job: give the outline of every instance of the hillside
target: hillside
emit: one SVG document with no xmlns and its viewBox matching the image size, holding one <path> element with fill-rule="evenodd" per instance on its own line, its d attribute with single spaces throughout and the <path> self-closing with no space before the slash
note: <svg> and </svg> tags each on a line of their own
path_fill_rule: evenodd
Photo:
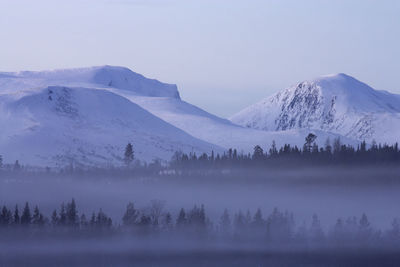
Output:
<svg viewBox="0 0 400 267">
<path fill-rule="evenodd" d="M 399 141 L 400 129 L 400 96 L 384 91 L 378 91 L 346 74 L 338 74 L 320 77 L 314 80 L 302 82 L 279 92 L 241 111 L 230 118 L 231 121 L 246 127 L 267 131 L 277 131 L 293 129 L 303 129 L 327 131 L 360 141 L 365 140 L 369 142 L 375 141 L 383 143 L 393 143 Z"/>
</svg>

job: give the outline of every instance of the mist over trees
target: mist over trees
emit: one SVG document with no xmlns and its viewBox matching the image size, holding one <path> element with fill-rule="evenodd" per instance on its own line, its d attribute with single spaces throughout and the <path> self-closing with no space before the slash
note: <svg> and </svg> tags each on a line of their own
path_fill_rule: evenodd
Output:
<svg viewBox="0 0 400 267">
<path fill-rule="evenodd" d="M 264 216 L 259 208 L 252 214 L 249 210 L 245 211 L 240 210 L 232 213 L 226 208 L 217 221 L 211 221 L 208 217 L 204 205 L 196 206 L 186 210 L 182 207 L 176 216 L 165 209 L 163 201 L 153 200 L 146 209 L 138 209 L 131 201 L 127 206 L 120 222 L 115 223 L 101 210 L 94 212 L 88 217 L 83 213 L 79 214 L 74 199 L 70 202 L 64 203 L 48 217 L 42 214 L 38 206 L 32 210 L 30 204 L 26 203 L 20 216 L 18 205 L 13 208 L 2 206 L 0 214 L 0 232 L 3 238 L 9 238 L 18 237 L 38 239 L 64 236 L 70 238 L 80 238 L 110 236 L 129 236 L 134 240 L 138 238 L 167 238 L 171 240 L 183 238 L 197 242 L 201 240 L 206 241 L 241 245 L 245 243 L 261 246 L 276 245 L 280 246 L 312 248 L 313 246 L 336 247 L 382 248 L 387 247 L 400 249 L 400 222 L 397 217 L 393 220 L 389 229 L 385 230 L 375 229 L 364 212 L 360 217 L 338 218 L 336 222 L 328 222 L 324 225 L 319 219 L 317 214 L 313 215 L 309 223 L 297 221 L 293 213 L 275 208 L 268 214 Z"/>
<path fill-rule="evenodd" d="M 133 143 L 128 143 L 125 148 L 122 157 L 123 167 L 113 166 L 114 165 L 92 167 L 79 164 L 56 168 L 53 171 L 65 173 L 76 171 L 99 170 L 106 172 L 117 172 L 123 170 L 124 167 L 132 170 L 139 174 L 154 174 L 162 170 L 191 169 L 219 169 L 224 168 L 235 169 L 242 168 L 246 169 L 271 168 L 290 168 L 304 166 L 326 166 L 330 165 L 355 166 L 365 164 L 396 164 L 400 162 L 400 151 L 398 143 L 392 145 L 386 144 L 378 144 L 375 142 L 368 144 L 364 141 L 355 147 L 348 145 L 342 143 L 339 137 L 332 140 L 326 139 L 323 146 L 319 146 L 315 141 L 319 137 L 311 133 L 305 137 L 305 142 L 302 148 L 295 145 L 285 144 L 281 147 L 277 147 L 273 139 L 269 148 L 264 148 L 259 145 L 254 146 L 252 153 L 244 153 L 234 148 L 231 148 L 221 154 L 211 151 L 208 155 L 207 153 L 197 154 L 193 152 L 187 154 L 181 151 L 176 151 L 169 161 L 162 161 L 156 157 L 152 162 L 142 162 L 135 158 L 135 153 Z M 16 172 L 21 171 L 39 170 L 42 168 L 36 168 L 32 166 L 24 166 L 17 160 L 12 164 L 4 164 L 4 157 L 0 154 L 0 173 L 12 171 Z M 49 166 L 43 169 L 48 173 L 53 170 Z"/>
<path fill-rule="evenodd" d="M 197 252 L 218 250 L 220 254 L 232 260 L 238 251 L 252 257 L 253 253 L 277 253 L 285 258 L 294 251 L 317 257 L 323 252 L 333 255 L 348 255 L 348 251 L 357 251 L 367 255 L 371 253 L 397 253 L 400 249 L 400 222 L 390 200 L 379 200 L 379 196 L 367 201 L 369 194 L 387 192 L 385 181 L 392 181 L 394 186 L 399 184 L 398 164 L 400 160 L 398 145 L 361 144 L 356 147 L 341 144 L 340 139 L 328 140 L 320 148 L 316 143 L 316 135 L 309 135 L 301 148 L 287 144 L 279 148 L 273 140 L 269 148 L 256 145 L 251 153 L 245 154 L 234 149 L 229 149 L 221 154 L 213 152 L 201 154 L 176 152 L 170 162 L 154 161 L 150 163 L 138 162 L 134 155 L 134 144 L 128 144 L 120 156 L 122 166 L 92 167 L 70 166 L 60 169 L 32 169 L 18 161 L 11 164 L 4 164 L 0 171 L 1 182 L 18 194 L 7 192 L 0 205 L 0 248 L 7 248 L 12 252 L 21 245 L 27 251 L 36 251 L 37 246 L 49 253 L 43 257 L 51 256 L 53 244 L 74 251 L 84 248 L 87 254 L 95 252 L 102 256 L 104 248 L 119 259 L 121 253 L 147 253 L 168 253 Z M 357 200 L 357 193 L 368 195 L 360 198 L 366 202 L 360 206 L 340 209 L 350 201 Z M 55 207 L 53 201 L 60 202 L 72 195 L 82 202 L 81 209 L 73 199 Z M 46 192 L 47 188 L 57 188 L 59 195 L 38 196 L 38 192 Z M 332 214 L 321 207 L 331 196 L 335 202 L 329 202 L 326 209 L 335 208 Z M 385 185 L 385 190 L 377 191 L 370 185 Z M 382 217 L 377 208 L 388 208 Z M 148 201 L 159 197 L 168 200 L 168 209 L 165 201 L 156 200 Z M 117 196 L 115 202 L 103 196 Z M 19 198 L 28 199 L 26 203 L 19 202 Z M 135 197 L 135 202 L 129 202 L 131 195 Z M 289 208 L 294 212 L 283 210 L 279 207 Z M 244 263 L 243 266 L 259 266 Z M 64 257 L 73 257 L 73 252 Z M 327 192 L 327 198 L 320 197 Z M 343 187 L 347 191 L 343 197 Z M 338 193 L 329 193 L 338 189 Z M 232 253 L 226 256 L 225 251 Z"/>
</svg>

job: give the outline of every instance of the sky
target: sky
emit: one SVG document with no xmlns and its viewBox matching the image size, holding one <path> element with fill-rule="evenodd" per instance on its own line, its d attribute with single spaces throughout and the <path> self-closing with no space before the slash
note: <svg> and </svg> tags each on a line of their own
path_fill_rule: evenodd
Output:
<svg viewBox="0 0 400 267">
<path fill-rule="evenodd" d="M 399 75 L 400 69 L 400 1 L 394 0 L 185 0 L 0 0 L 0 71 L 40 70 L 101 65 L 125 66 L 148 77 L 177 85 L 183 99 L 219 116 L 229 117 L 243 108 L 295 83 L 322 75 L 336 73 L 347 73 L 377 89 L 400 93 Z"/>
</svg>

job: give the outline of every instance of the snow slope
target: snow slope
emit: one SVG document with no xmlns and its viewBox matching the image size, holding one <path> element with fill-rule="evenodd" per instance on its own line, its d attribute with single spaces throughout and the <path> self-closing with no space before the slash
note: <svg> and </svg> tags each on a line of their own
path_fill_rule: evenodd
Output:
<svg viewBox="0 0 400 267">
<path fill-rule="evenodd" d="M 150 161 L 157 158 L 168 160 L 175 151 L 180 150 L 187 152 L 209 152 L 213 150 L 220 151 L 219 147 L 197 139 L 151 114 L 137 105 L 118 95 L 104 90 L 76 87 L 50 86 L 33 90 L 21 91 L 17 93 L 0 95 L 0 123 L 2 130 L 0 134 L 0 150 L 6 161 L 11 162 L 17 159 L 26 164 L 44 166 L 62 166 L 67 164 L 102 165 L 108 164 L 121 165 L 124 147 L 130 141 L 134 146 L 136 157 L 142 160 Z"/>
<path fill-rule="evenodd" d="M 193 136 L 204 141 L 218 145 L 226 149 L 231 148 L 236 148 L 245 153 L 252 152 L 255 145 L 260 145 L 267 150 L 274 140 L 278 147 L 288 143 L 300 146 L 304 145 L 304 139 L 310 131 L 304 129 L 285 131 L 271 131 L 269 132 L 246 128 L 232 123 L 228 120 L 213 115 L 197 107 L 179 99 L 160 97 L 146 97 L 133 95 L 129 92 L 118 90 L 112 90 L 123 96 L 171 124 L 183 130 Z M 312 131 L 318 136 L 317 143 L 321 146 L 328 137 L 332 139 L 341 136 L 334 134 L 321 131 Z M 356 144 L 355 140 L 342 137 L 343 142 L 351 144 Z"/>
<path fill-rule="evenodd" d="M 36 71 L 6 72 L 0 73 L 0 93 L 11 93 L 17 90 L 49 86 L 53 85 L 79 87 L 94 88 L 115 88 L 128 90 L 137 95 L 152 96 L 158 96 L 171 97 L 180 99 L 179 93 L 176 85 L 163 83 L 153 79 L 149 79 L 128 69 L 129 68 L 110 66 L 99 66 L 95 67 L 69 69 L 65 69 L 49 71 Z"/>
<path fill-rule="evenodd" d="M 0 124 L 3 130 L 0 134 L 0 152 L 9 162 L 16 159 L 36 165 L 61 165 L 72 162 L 87 165 L 108 164 L 121 165 L 121 157 L 125 145 L 129 142 L 133 143 L 137 158 L 148 161 L 157 158 L 168 160 L 175 151 L 180 150 L 185 152 L 208 153 L 212 150 L 219 152 L 229 148 L 235 148 L 246 153 L 251 152 L 256 143 L 267 150 L 274 140 L 278 146 L 288 143 L 300 146 L 304 145 L 304 138 L 311 131 L 307 129 L 296 129 L 277 131 L 264 131 L 243 127 L 209 113 L 180 99 L 179 93 L 176 86 L 149 79 L 122 67 L 103 66 L 87 68 L 34 72 L 0 73 Z M 318 137 L 317 142 L 322 145 L 328 137 L 332 139 L 340 135 L 320 130 L 314 130 Z M 343 142 L 355 144 L 355 140 L 341 137 Z"/>
<path fill-rule="evenodd" d="M 369 142 L 373 140 L 383 143 L 393 143 L 400 140 L 400 96 L 384 91 L 378 91 L 346 74 L 338 74 L 321 77 L 310 81 L 305 81 L 275 94 L 241 111 L 229 119 L 233 122 L 251 128 L 269 131 L 278 131 L 292 129 L 311 129 L 331 132 L 361 141 L 365 140 Z"/>
</svg>

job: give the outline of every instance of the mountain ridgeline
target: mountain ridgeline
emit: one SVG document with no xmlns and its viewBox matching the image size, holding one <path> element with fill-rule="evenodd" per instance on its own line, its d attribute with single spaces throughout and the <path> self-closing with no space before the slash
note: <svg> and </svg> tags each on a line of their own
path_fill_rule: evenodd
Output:
<svg viewBox="0 0 400 267">
<path fill-rule="evenodd" d="M 222 153 L 230 148 L 235 148 L 244 154 L 252 153 L 255 144 L 268 149 L 273 140 L 278 148 L 287 145 L 302 147 L 306 136 L 311 132 L 317 136 L 315 142 L 320 148 L 328 137 L 332 140 L 339 138 L 343 144 L 355 147 L 364 140 L 371 146 L 373 139 L 380 143 L 395 144 L 400 134 L 396 126 L 400 120 L 400 96 L 381 91 L 377 91 L 345 74 L 323 77 L 313 81 L 300 83 L 240 112 L 229 120 L 218 117 L 182 100 L 176 86 L 145 77 L 126 68 L 109 66 L 34 72 L 30 71 L 0 73 L 0 125 L 4 126 L 0 134 L 0 152 L 5 162 L 12 163 L 18 160 L 26 165 L 61 167 L 70 165 L 101 166 L 115 166 L 124 165 L 123 153 L 126 143 L 132 143 L 136 159 L 149 162 L 156 160 L 167 162 L 177 150 L 185 154 Z"/>
<path fill-rule="evenodd" d="M 385 91 L 378 91 L 346 74 L 338 74 L 318 78 L 314 80 L 301 82 L 277 93 L 243 110 L 231 117 L 232 122 L 248 127 L 268 131 L 274 131 L 294 129 L 304 129 L 328 131 L 359 141 L 365 140 L 370 143 L 374 140 L 381 143 L 392 143 L 397 142 L 400 135 L 400 95 L 392 94 Z"/>
</svg>

